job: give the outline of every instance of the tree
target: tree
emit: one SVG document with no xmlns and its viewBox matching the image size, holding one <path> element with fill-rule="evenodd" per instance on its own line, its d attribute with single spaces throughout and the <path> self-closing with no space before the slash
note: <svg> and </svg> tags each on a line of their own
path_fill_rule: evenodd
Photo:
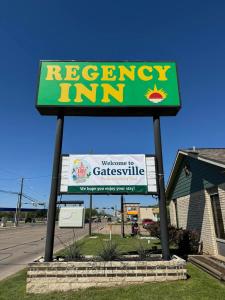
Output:
<svg viewBox="0 0 225 300">
<path fill-rule="evenodd" d="M 90 208 L 86 208 L 85 211 L 85 223 L 89 222 Z M 99 215 L 97 210 L 96 209 L 92 209 L 92 218 L 94 216 L 98 216 Z"/>
</svg>

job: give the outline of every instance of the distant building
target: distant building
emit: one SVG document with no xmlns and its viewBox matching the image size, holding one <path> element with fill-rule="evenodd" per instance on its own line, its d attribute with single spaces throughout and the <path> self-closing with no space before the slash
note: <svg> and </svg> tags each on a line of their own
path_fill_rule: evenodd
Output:
<svg viewBox="0 0 225 300">
<path fill-rule="evenodd" d="M 159 208 L 157 207 L 141 206 L 140 209 L 140 220 L 147 219 L 152 219 L 154 221 L 159 221 Z"/>
<path fill-rule="evenodd" d="M 124 203 L 124 220 L 137 221 L 139 219 L 140 211 L 140 203 Z"/>
<path fill-rule="evenodd" d="M 225 149 L 194 149 L 190 150 L 179 150 L 176 157 L 169 179 L 166 192 L 169 203 L 169 208 L 171 224 L 181 228 L 195 230 L 199 232 L 201 241 L 203 242 L 203 252 L 207 254 L 216 255 L 221 255 L 225 256 L 225 174 Z"/>
<path fill-rule="evenodd" d="M 144 219 L 151 219 L 155 221 L 158 221 L 159 219 L 159 208 L 157 207 L 144 206 L 140 206 L 140 203 L 124 203 L 124 217 L 125 221 L 128 220 L 137 220 L 140 222 Z"/>
</svg>

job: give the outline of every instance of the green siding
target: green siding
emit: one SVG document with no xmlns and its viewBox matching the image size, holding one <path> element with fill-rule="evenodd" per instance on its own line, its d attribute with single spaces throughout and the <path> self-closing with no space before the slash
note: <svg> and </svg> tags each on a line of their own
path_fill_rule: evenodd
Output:
<svg viewBox="0 0 225 300">
<path fill-rule="evenodd" d="M 225 182 L 225 169 L 210 164 L 190 157 L 184 157 L 183 161 L 182 161 L 175 178 L 169 197 L 169 199 L 175 199 L 204 189 L 213 187 Z M 190 167 L 190 175 L 186 176 L 184 169 L 185 163 L 188 163 Z"/>
</svg>

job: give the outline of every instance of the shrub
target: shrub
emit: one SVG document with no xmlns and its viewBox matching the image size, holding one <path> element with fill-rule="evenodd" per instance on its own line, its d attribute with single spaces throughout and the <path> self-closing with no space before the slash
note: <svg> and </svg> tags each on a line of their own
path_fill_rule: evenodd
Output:
<svg viewBox="0 0 225 300">
<path fill-rule="evenodd" d="M 150 236 L 160 238 L 160 223 L 158 222 L 155 223 L 146 225 L 145 227 L 148 232 L 149 232 Z"/>
<path fill-rule="evenodd" d="M 144 245 L 140 240 L 138 240 L 138 244 L 136 248 L 137 253 L 138 253 L 140 261 L 141 260 L 145 260 L 148 256 L 147 250 Z"/>
<path fill-rule="evenodd" d="M 193 230 L 187 230 L 179 229 L 179 234 L 178 243 L 178 249 L 179 255 L 184 256 L 188 254 L 197 254 L 198 252 L 199 246 L 199 242 L 200 236 L 198 232 Z"/>
<path fill-rule="evenodd" d="M 65 260 L 69 261 L 73 261 L 80 260 L 82 257 L 81 253 L 81 249 L 80 245 L 76 242 L 74 242 L 74 243 L 70 245 L 66 248 L 64 252 L 65 258 Z"/>
<path fill-rule="evenodd" d="M 117 259 L 121 258 L 120 257 L 120 253 L 118 249 L 118 244 L 110 240 L 111 241 L 107 241 L 102 244 L 102 248 L 99 252 L 98 255 L 101 259 L 105 261 L 109 261 Z"/>
<path fill-rule="evenodd" d="M 65 248 L 62 252 L 63 257 L 64 255 L 65 260 L 70 261 L 80 260 L 82 258 L 81 251 L 81 244 L 77 241 L 74 229 L 73 230 L 73 242 L 71 243 L 67 243 L 63 242 L 59 236 L 57 234 L 56 236 L 61 243 L 64 247 Z"/>
<path fill-rule="evenodd" d="M 155 222 L 154 224 L 150 224 L 146 226 L 147 231 L 150 233 L 150 236 L 159 238 L 160 240 L 160 222 Z M 171 225 L 168 225 L 168 228 L 169 244 L 172 245 L 177 243 L 178 234 L 179 236 L 178 230 L 177 228 Z"/>
<path fill-rule="evenodd" d="M 199 252 L 199 251 L 201 252 L 200 248 L 199 250 L 200 242 L 200 234 L 195 230 L 191 230 L 193 231 L 189 231 L 190 243 L 190 250 L 192 254 L 195 254 Z"/>
<path fill-rule="evenodd" d="M 188 254 L 196 254 L 198 253 L 200 236 L 198 232 L 194 230 L 185 230 L 181 228 L 177 228 L 171 225 L 168 226 L 169 245 L 171 246 L 175 246 L 178 250 L 178 254 L 182 256 L 184 256 Z M 160 239 L 160 224 L 158 221 L 157 223 L 149 225 L 146 228 L 150 234 L 152 236 L 156 237 Z"/>
</svg>

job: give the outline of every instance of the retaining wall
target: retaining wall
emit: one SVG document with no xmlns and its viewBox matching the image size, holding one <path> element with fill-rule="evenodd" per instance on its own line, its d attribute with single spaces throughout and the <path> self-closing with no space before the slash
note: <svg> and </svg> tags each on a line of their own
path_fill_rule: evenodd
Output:
<svg viewBox="0 0 225 300">
<path fill-rule="evenodd" d="M 171 281 L 183 279 L 187 278 L 186 262 L 182 259 L 176 256 L 175 256 L 169 261 L 121 261 L 99 262 L 60 262 L 40 263 L 38 262 L 29 264 L 27 275 L 27 293 L 46 293 L 56 291 L 65 291 L 83 289 L 90 287 L 107 287 L 132 284 L 136 284 L 148 282 Z"/>
</svg>

